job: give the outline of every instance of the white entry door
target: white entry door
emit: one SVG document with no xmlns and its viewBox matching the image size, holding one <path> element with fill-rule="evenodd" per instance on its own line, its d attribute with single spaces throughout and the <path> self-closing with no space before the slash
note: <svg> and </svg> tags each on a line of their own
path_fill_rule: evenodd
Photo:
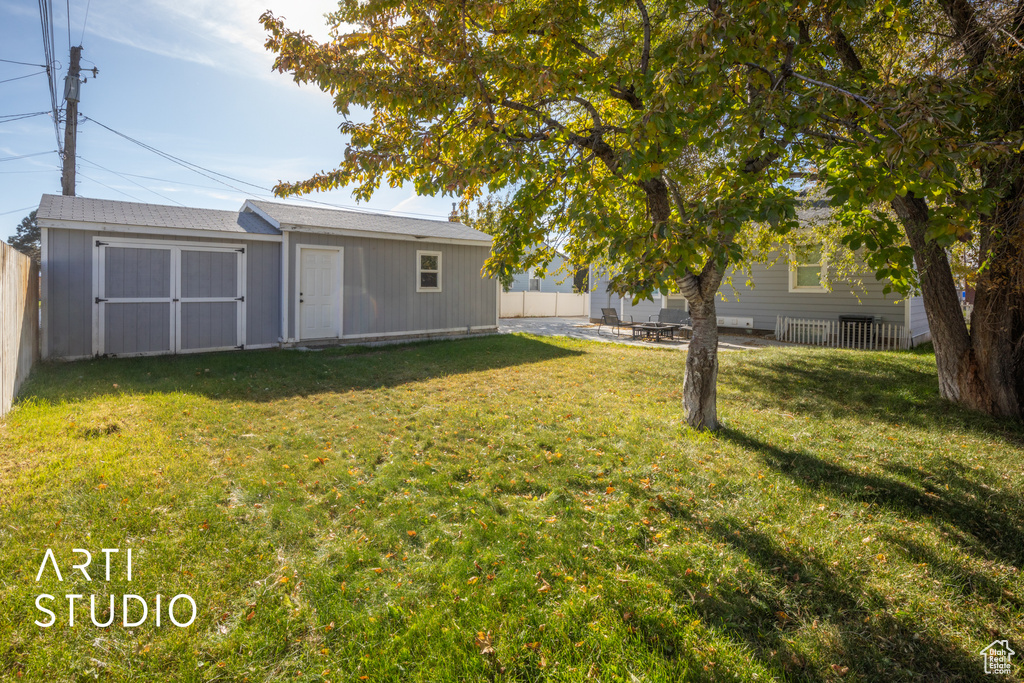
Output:
<svg viewBox="0 0 1024 683">
<path fill-rule="evenodd" d="M 341 285 L 342 279 L 341 250 L 299 247 L 300 272 L 299 285 L 299 339 L 314 339 L 337 338 L 341 336 Z"/>
</svg>

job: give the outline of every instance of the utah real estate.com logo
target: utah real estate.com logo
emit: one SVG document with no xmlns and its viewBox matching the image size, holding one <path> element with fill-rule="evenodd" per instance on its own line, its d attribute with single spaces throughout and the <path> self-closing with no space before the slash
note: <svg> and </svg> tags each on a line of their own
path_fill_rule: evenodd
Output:
<svg viewBox="0 0 1024 683">
<path fill-rule="evenodd" d="M 1012 672 L 1012 665 L 1010 659 L 1015 652 L 1010 648 L 1007 640 L 996 640 L 984 648 L 980 653 L 984 660 L 985 674 L 993 674 L 1010 675 Z"/>
</svg>

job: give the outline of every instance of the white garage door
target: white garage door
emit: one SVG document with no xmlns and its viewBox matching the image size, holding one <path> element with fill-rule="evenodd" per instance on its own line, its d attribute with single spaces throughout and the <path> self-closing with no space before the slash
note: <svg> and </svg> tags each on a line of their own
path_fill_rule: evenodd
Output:
<svg viewBox="0 0 1024 683">
<path fill-rule="evenodd" d="M 235 349 L 245 347 L 245 247 L 136 240 L 104 240 L 98 237 L 95 242 L 96 269 L 94 275 L 95 305 L 93 345 L 97 355 L 150 355 Z"/>
</svg>

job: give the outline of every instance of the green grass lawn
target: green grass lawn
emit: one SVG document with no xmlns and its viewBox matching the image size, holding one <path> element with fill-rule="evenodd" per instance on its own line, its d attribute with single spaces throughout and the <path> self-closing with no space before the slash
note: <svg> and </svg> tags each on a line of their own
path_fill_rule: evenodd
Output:
<svg viewBox="0 0 1024 683">
<path fill-rule="evenodd" d="M 42 365 L 0 428 L 0 676 L 3 680 L 230 681 L 906 681 L 985 680 L 979 649 L 999 637 L 1024 654 L 1024 428 L 960 410 L 938 399 L 932 354 L 773 349 L 722 355 L 718 405 L 724 428 L 714 437 L 680 425 L 684 354 L 555 338 L 502 336 L 371 350 L 275 351 Z M 163 596 L 163 624 L 121 627 L 121 595 Z M 179 593 L 195 599 L 199 616 L 187 629 L 167 623 L 166 602 Z M 42 629 L 34 602 L 39 593 L 53 594 L 57 625 Z M 102 624 L 111 593 L 116 596 L 115 625 L 101 629 L 90 622 L 89 595 L 95 595 Z M 91 582 L 75 569 L 77 547 L 92 551 Z M 53 549 L 64 581 L 58 582 L 50 564 L 36 581 L 47 548 Z M 102 548 L 116 548 L 109 582 L 104 580 Z M 74 628 L 68 627 L 68 594 L 80 594 Z M 128 548 L 134 558 L 130 583 L 124 572 Z M 179 622 L 191 613 L 180 601 Z"/>
</svg>

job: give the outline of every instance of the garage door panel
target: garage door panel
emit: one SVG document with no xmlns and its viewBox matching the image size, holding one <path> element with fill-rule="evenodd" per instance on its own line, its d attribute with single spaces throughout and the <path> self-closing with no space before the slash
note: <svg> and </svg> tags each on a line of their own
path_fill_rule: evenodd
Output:
<svg viewBox="0 0 1024 683">
<path fill-rule="evenodd" d="M 171 338 L 170 303 L 159 302 L 153 303 L 109 303 L 105 303 L 104 352 L 112 355 L 143 353 L 170 353 L 172 349 Z"/>
<path fill-rule="evenodd" d="M 233 302 L 190 302 L 181 304 L 181 332 L 180 347 L 182 351 L 191 351 L 205 349 L 230 348 L 239 346 L 238 329 L 237 304 Z"/>
<path fill-rule="evenodd" d="M 226 246 L 170 245 L 116 242 L 100 245 L 96 327 L 94 334 L 94 347 L 97 352 L 113 355 L 178 353 L 235 348 L 244 345 L 244 251 Z"/>
<path fill-rule="evenodd" d="M 183 250 L 181 256 L 181 271 L 182 275 L 181 286 L 183 298 L 201 298 L 236 297 L 240 296 L 238 279 L 239 257 L 238 252 L 222 252 Z"/>
<path fill-rule="evenodd" d="M 166 248 L 132 248 L 108 246 L 105 251 L 104 286 L 104 296 L 108 298 L 154 298 L 171 297 L 171 250 Z"/>
</svg>

